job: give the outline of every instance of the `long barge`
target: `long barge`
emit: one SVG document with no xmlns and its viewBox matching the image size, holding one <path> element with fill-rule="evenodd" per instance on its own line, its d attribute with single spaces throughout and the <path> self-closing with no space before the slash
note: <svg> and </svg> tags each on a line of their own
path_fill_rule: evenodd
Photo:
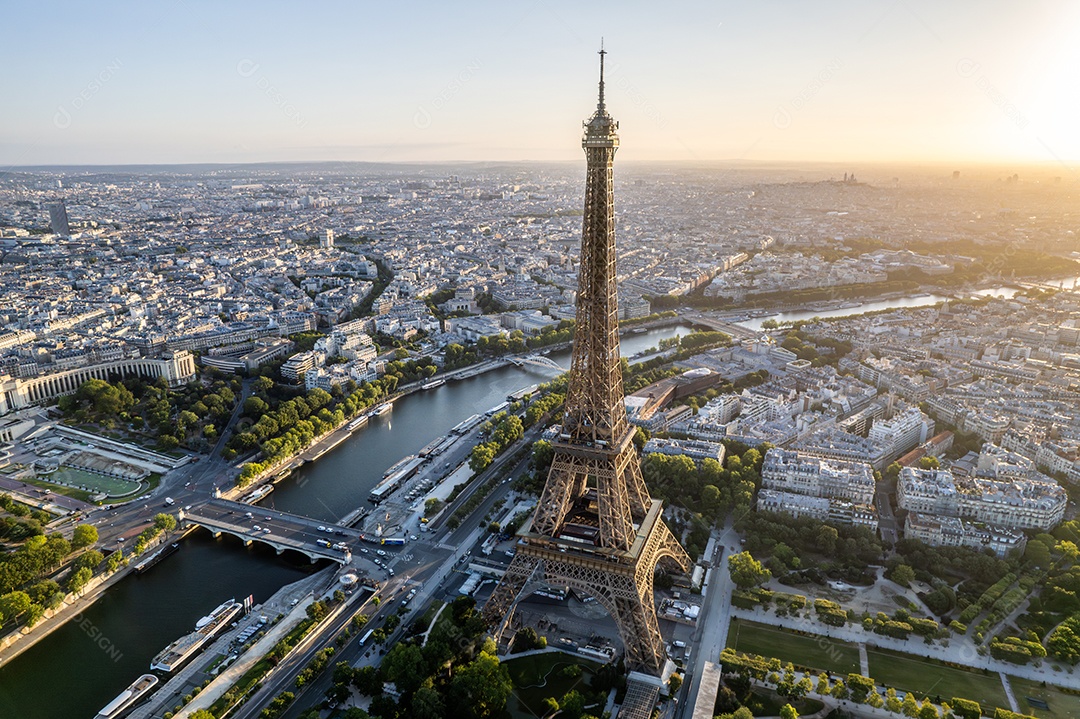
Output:
<svg viewBox="0 0 1080 719">
<path fill-rule="evenodd" d="M 377 504 L 399 487 L 401 483 L 412 477 L 427 458 L 414 455 L 409 455 L 393 465 L 388 469 L 383 478 L 370 492 L 368 500 Z"/>
<path fill-rule="evenodd" d="M 152 670 L 169 673 L 175 670 L 200 649 L 235 618 L 243 609 L 243 605 L 232 598 L 220 605 L 208 615 L 199 620 L 194 631 L 174 641 L 153 658 L 150 666 Z"/>
<path fill-rule="evenodd" d="M 151 674 L 143 674 L 98 712 L 94 719 L 115 719 L 133 706 L 159 683 L 158 678 Z"/>
<path fill-rule="evenodd" d="M 141 574 L 147 571 L 166 557 L 176 552 L 181 546 L 177 543 L 172 543 L 161 548 L 144 558 L 135 565 L 134 570 L 137 574 Z"/>
<path fill-rule="evenodd" d="M 248 504 L 254 504 L 269 495 L 275 489 L 273 484 L 265 484 L 246 496 L 242 501 Z"/>
</svg>

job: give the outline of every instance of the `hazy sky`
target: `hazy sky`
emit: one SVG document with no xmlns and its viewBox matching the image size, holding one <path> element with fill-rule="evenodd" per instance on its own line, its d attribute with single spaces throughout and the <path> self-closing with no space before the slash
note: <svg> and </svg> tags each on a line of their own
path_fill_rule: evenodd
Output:
<svg viewBox="0 0 1080 719">
<path fill-rule="evenodd" d="M 1061 162 L 1072 168 L 1080 153 L 1080 2 L 1065 0 L 847 0 L 720 2 L 419 2 L 106 2 L 8 2 L 2 12 L 4 34 L 0 54 L 0 164 L 9 165 L 101 163 L 228 162 L 291 160 L 580 160 L 580 123 L 595 107 L 597 48 L 602 35 L 608 48 L 608 108 L 621 123 L 621 160 L 771 160 Z"/>
</svg>

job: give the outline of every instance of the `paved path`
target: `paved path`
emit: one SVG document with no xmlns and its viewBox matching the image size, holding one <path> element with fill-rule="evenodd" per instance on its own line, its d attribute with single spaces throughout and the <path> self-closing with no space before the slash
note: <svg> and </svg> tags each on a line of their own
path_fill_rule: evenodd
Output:
<svg viewBox="0 0 1080 719">
<path fill-rule="evenodd" d="M 1008 676 L 1003 672 L 998 672 L 1002 682 L 1003 688 L 1010 704 L 1010 708 L 1012 712 L 1022 713 L 1014 694 Z"/>
<path fill-rule="evenodd" d="M 692 661 L 686 668 L 685 685 L 687 689 L 679 714 L 685 719 L 692 716 L 702 684 L 705 662 L 718 661 L 719 655 L 726 644 L 732 611 L 731 600 L 733 585 L 727 567 L 728 546 L 738 546 L 739 539 L 729 519 L 722 531 L 714 531 L 713 536 L 717 541 L 713 557 L 704 557 L 713 564 L 709 574 L 709 585 L 703 588 L 705 596 L 692 644 L 695 648 Z"/>
<path fill-rule="evenodd" d="M 862 675 L 867 677 L 871 676 L 869 669 L 868 655 L 865 642 L 858 645 L 860 658 L 860 670 Z"/>
</svg>

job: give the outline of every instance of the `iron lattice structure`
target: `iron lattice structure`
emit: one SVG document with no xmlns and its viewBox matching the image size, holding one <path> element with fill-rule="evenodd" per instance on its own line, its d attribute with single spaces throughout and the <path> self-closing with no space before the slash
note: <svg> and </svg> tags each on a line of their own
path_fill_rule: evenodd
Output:
<svg viewBox="0 0 1080 719">
<path fill-rule="evenodd" d="M 603 53 L 601 49 L 599 99 L 597 110 L 586 123 L 582 145 L 588 158 L 575 336 L 562 431 L 554 446 L 554 460 L 530 525 L 522 529 L 514 559 L 483 611 L 498 640 L 510 622 L 516 602 L 541 583 L 567 586 L 596 598 L 615 619 L 626 649 L 626 662 L 631 669 L 661 675 L 666 659 L 655 610 L 653 579 L 658 562 L 663 560 L 685 572 L 690 568 L 690 559 L 661 519 L 661 503 L 648 495 L 625 409 L 619 346 L 613 184 L 613 159 L 618 145 L 617 124 L 608 113 L 604 103 Z"/>
</svg>

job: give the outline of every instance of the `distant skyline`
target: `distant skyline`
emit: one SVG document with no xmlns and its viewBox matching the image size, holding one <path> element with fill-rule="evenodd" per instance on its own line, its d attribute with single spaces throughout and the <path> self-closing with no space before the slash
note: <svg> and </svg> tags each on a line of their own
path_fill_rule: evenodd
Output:
<svg viewBox="0 0 1080 719">
<path fill-rule="evenodd" d="M 1080 153 L 1080 3 L 1065 1 L 919 0 L 731 3 L 576 3 L 559 0 L 519 3 L 218 3 L 184 0 L 173 3 L 27 3 L 6 7 L 0 104 L 0 165 L 211 163 L 338 160 L 387 162 L 581 160 L 580 125 L 596 105 L 599 38 L 606 39 L 608 109 L 621 124 L 620 161 L 697 161 L 1047 163 L 1074 172 Z"/>
</svg>

